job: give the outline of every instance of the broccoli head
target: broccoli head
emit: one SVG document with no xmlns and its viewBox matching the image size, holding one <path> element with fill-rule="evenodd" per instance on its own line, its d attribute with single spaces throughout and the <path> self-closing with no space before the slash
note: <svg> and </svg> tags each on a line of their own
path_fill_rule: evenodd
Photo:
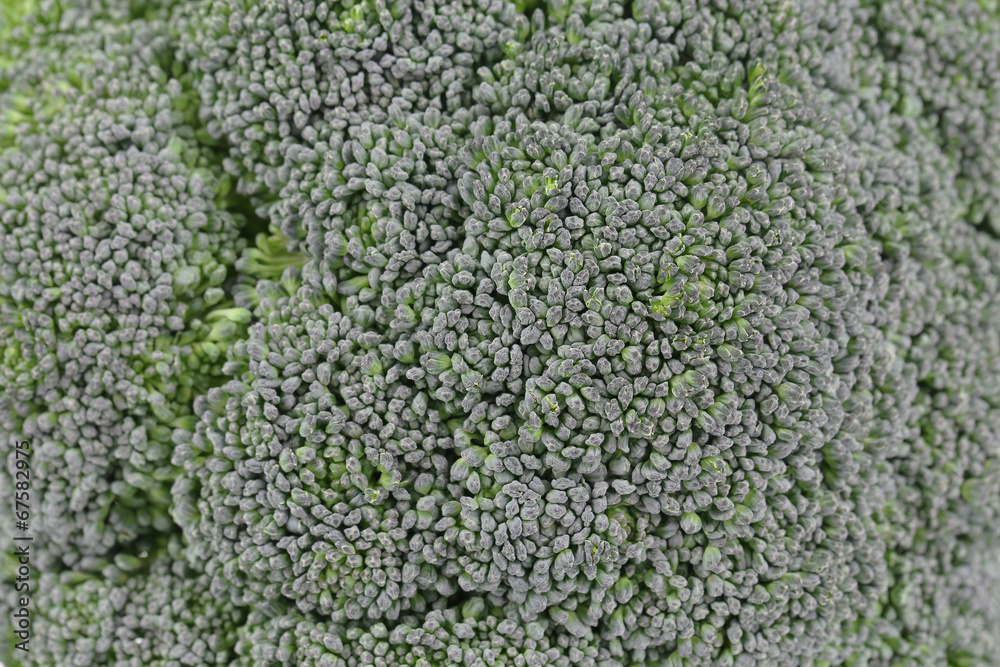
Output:
<svg viewBox="0 0 1000 667">
<path fill-rule="evenodd" d="M 9 109 L 0 128 L 0 331 L 5 337 L 1 428 L 35 442 L 47 634 L 26 664 L 195 664 L 367 666 L 789 667 L 994 665 L 1000 652 L 1000 244 L 994 231 L 999 15 L 989 3 L 787 2 L 772 0 L 410 1 L 206 0 L 138 6 L 111 0 L 92 6 L 23 2 L 8 12 L 13 47 L 0 63 L 0 101 Z"/>
</svg>

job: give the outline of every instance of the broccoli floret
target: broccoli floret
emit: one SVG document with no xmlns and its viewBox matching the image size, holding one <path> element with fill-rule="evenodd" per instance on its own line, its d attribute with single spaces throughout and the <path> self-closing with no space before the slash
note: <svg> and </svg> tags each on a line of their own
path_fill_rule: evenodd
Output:
<svg viewBox="0 0 1000 667">
<path fill-rule="evenodd" d="M 200 77 L 197 89 L 209 119 L 209 129 L 232 145 L 232 157 L 246 172 L 240 185 L 248 190 L 292 199 L 299 193 L 286 169 L 298 162 L 302 150 L 324 152 L 316 144 L 343 140 L 348 130 L 365 122 L 405 124 L 407 115 L 432 110 L 459 116 L 467 115 L 477 67 L 500 58 L 500 47 L 517 39 L 513 27 L 521 17 L 512 3 L 503 0 L 465 1 L 387 2 L 383 0 L 336 0 L 331 2 L 199 0 L 177 12 L 181 54 L 190 71 Z"/>
<path fill-rule="evenodd" d="M 198 115 L 193 98 L 172 74 L 171 48 L 163 21 L 120 23 L 94 16 L 88 24 L 71 7 L 35 16 L 34 30 L 14 42 L 15 63 L 3 70 L 0 108 L 8 110 L 0 143 L 0 330 L 4 345 L 0 367 L 0 419 L 4 432 L 32 441 L 34 449 L 33 527 L 39 534 L 38 557 L 42 567 L 80 567 L 145 534 L 170 532 L 171 433 L 192 420 L 192 398 L 220 376 L 226 343 L 249 321 L 238 312 L 217 310 L 226 301 L 225 282 L 241 246 L 241 220 L 224 209 L 228 179 L 218 173 L 218 158 L 199 144 L 190 121 Z"/>
</svg>

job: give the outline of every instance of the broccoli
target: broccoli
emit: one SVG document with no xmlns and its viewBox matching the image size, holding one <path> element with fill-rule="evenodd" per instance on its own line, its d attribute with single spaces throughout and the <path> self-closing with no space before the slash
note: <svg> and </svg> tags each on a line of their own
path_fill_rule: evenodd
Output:
<svg viewBox="0 0 1000 667">
<path fill-rule="evenodd" d="M 31 648 L 31 660 L 38 664 L 102 665 L 228 665 L 241 628 L 247 620 L 247 612 L 237 607 L 213 604 L 208 593 L 209 578 L 203 573 L 193 569 L 183 560 L 181 540 L 174 538 L 155 552 L 119 555 L 98 573 L 67 572 L 42 574 L 38 584 L 37 610 L 45 629 Z"/>
<path fill-rule="evenodd" d="M 0 380 L 0 432 L 33 444 L 37 585 L 34 651 L 12 656 L 22 664 L 610 667 L 1000 665 L 1000 254 L 997 171 L 1000 166 L 1000 15 L 991 3 L 737 0 L 420 0 L 191 0 L 180 2 L 44 0 L 15 3 L 0 16 Z"/>
<path fill-rule="evenodd" d="M 16 63 L 6 67 L 0 80 L 5 116 L 0 143 L 0 245 L 3 253 L 0 295 L 0 336 L 4 340 L 0 418 L 5 432 L 33 440 L 38 454 L 34 476 L 35 528 L 46 543 L 42 567 L 90 568 L 99 559 L 150 535 L 170 532 L 170 433 L 195 419 L 190 406 L 195 394 L 221 372 L 225 346 L 249 320 L 249 311 L 219 308 L 228 299 L 224 287 L 241 248 L 241 222 L 225 206 L 232 179 L 217 170 L 220 159 L 197 142 L 197 105 L 172 74 L 171 44 L 161 22 L 118 24 L 97 15 L 65 34 L 57 29 L 77 17 L 68 9 L 37 14 L 37 22 L 15 32 L 11 53 Z"/>
</svg>

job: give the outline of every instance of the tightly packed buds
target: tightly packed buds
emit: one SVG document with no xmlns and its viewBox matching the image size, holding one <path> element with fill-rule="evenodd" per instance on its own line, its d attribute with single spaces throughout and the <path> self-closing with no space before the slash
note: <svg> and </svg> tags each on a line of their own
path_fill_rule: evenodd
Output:
<svg viewBox="0 0 1000 667">
<path fill-rule="evenodd" d="M 40 554 L 47 566 L 44 650 L 26 664 L 193 664 L 457 667 L 983 666 L 1000 656 L 1000 244 L 996 237 L 1000 20 L 991 3 L 632 0 L 291 0 L 73 4 L 44 1 L 5 8 L 0 57 L 0 332 L 2 336 L 0 430 L 37 442 Z"/>
</svg>

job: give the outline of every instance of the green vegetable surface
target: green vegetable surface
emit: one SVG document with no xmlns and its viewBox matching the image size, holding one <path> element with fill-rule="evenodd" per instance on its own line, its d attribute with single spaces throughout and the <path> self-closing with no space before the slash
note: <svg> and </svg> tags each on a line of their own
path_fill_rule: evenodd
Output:
<svg viewBox="0 0 1000 667">
<path fill-rule="evenodd" d="M 0 0 L 0 444 L 5 460 L 2 489 L 12 490 L 16 440 L 32 442 L 32 633 L 30 653 L 12 649 L 5 619 L 16 606 L 9 512 L 0 524 L 4 663 L 46 666 L 310 665 L 329 667 L 980 667 L 1000 663 L 1000 8 L 992 0 L 397 0 Z"/>
</svg>

